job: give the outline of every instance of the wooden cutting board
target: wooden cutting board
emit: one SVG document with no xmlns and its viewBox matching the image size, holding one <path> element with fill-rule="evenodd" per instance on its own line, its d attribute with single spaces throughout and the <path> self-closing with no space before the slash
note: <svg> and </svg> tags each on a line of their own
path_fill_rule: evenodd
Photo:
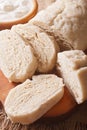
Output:
<svg viewBox="0 0 87 130">
<path fill-rule="evenodd" d="M 45 114 L 45 117 L 51 117 L 60 116 L 64 114 L 65 114 L 70 111 L 74 108 L 76 107 L 74 106 L 78 106 L 77 105 L 71 94 L 69 93 L 66 87 L 65 88 L 65 92 L 63 97 L 60 102 L 53 107 L 50 111 Z M 10 90 L 11 89 L 13 88 L 18 84 L 14 83 L 10 83 L 6 77 L 4 75 L 0 69 L 0 100 L 4 106 L 4 102 L 6 98 L 8 93 Z M 40 1 L 42 0 L 37 0 L 39 6 L 39 10 L 41 10 L 45 8 L 50 4 L 54 2 L 56 0 L 48 0 Z"/>
<path fill-rule="evenodd" d="M 64 95 L 60 102 L 56 104 L 53 108 L 44 115 L 46 117 L 53 117 L 60 116 L 64 114 L 65 114 L 71 110 L 76 106 L 77 106 L 77 105 L 71 94 L 69 92 L 65 86 L 65 90 Z M 8 80 L 4 75 L 0 69 L 0 100 L 4 106 L 4 102 L 6 98 L 8 93 L 10 90 L 10 89 L 14 88 L 17 84 L 16 83 L 12 83 L 8 81 Z"/>
</svg>

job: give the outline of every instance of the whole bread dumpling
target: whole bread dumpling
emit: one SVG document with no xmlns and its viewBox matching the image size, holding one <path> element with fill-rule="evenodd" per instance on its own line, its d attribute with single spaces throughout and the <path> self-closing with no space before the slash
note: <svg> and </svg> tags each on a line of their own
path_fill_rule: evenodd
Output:
<svg viewBox="0 0 87 130">
<path fill-rule="evenodd" d="M 33 51 L 29 45 L 28 47 L 25 43 L 25 42 L 19 35 L 12 31 L 8 30 L 4 30 L 0 32 L 0 67 L 4 74 L 10 81 L 15 82 L 22 82 L 28 78 L 32 78 L 31 77 L 34 73 L 37 67 L 37 60 L 33 53 Z"/>
<path fill-rule="evenodd" d="M 87 0 L 61 0 L 62 1 L 61 7 L 60 7 L 62 10 L 62 5 L 64 5 L 64 10 L 59 13 L 54 19 L 53 28 L 59 31 L 62 36 L 71 44 L 74 49 L 86 50 L 87 48 Z M 56 0 L 59 2 L 60 0 Z"/>
<path fill-rule="evenodd" d="M 63 96 L 64 92 L 64 86 L 62 78 L 60 78 L 55 75 L 51 74 L 46 74 L 48 75 L 42 75 L 34 76 L 32 80 L 27 80 L 23 83 L 17 86 L 10 91 L 7 97 L 4 105 L 5 109 L 6 112 L 8 116 L 14 123 L 29 124 L 33 123 L 34 122 L 42 116 L 58 102 Z"/>
<path fill-rule="evenodd" d="M 66 40 L 67 43 L 62 43 L 61 41 L 61 44 L 66 44 L 66 46 L 69 42 L 70 46 L 70 50 L 72 47 L 73 49 L 86 50 L 87 48 L 87 0 L 58 0 L 52 4 L 45 9 L 39 12 L 34 18 L 29 21 L 29 23 L 33 23 L 37 21 L 42 22 L 46 24 L 51 26 L 51 27 L 54 31 L 58 37 L 62 36 L 64 40 Z M 59 35 L 60 33 L 61 35 Z"/>
<path fill-rule="evenodd" d="M 43 10 L 42 10 L 36 14 L 37 15 L 28 22 L 30 23 L 34 23 L 35 21 L 42 22 L 48 25 L 52 26 L 55 18 L 57 17 L 57 15 L 61 13 L 64 9 L 64 0 L 57 0 L 54 2 L 46 8 Z"/>
<path fill-rule="evenodd" d="M 27 43 L 27 45 L 30 45 L 33 49 L 38 61 L 38 68 L 37 68 L 39 72 L 44 73 L 46 73 L 53 69 L 56 63 L 57 56 L 57 52 L 59 52 L 59 47 L 55 40 L 55 38 L 49 34 L 48 34 L 42 29 L 37 26 L 36 26 L 32 24 L 26 24 L 24 25 L 17 25 L 12 27 L 12 30 L 19 34 Z"/>
</svg>

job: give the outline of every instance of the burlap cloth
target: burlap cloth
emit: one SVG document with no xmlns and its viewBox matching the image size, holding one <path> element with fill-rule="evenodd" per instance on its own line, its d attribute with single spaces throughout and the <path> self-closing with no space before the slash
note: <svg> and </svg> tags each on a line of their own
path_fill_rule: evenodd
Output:
<svg viewBox="0 0 87 130">
<path fill-rule="evenodd" d="M 87 130 L 87 102 L 83 103 L 80 107 L 79 105 L 74 112 L 70 112 L 72 113 L 67 117 L 64 119 L 60 121 L 59 122 L 60 116 L 58 119 L 54 119 L 53 123 L 52 121 L 47 121 L 49 120 L 42 121 L 40 120 L 36 122 L 31 125 L 27 126 L 22 126 L 19 124 L 12 124 L 7 118 L 5 114 L 5 113 L 1 107 L 0 108 L 0 130 Z M 56 0 L 37 0 L 39 4 L 39 10 L 43 9 Z"/>
<path fill-rule="evenodd" d="M 56 119 L 55 119 L 52 121 L 50 121 L 46 119 L 44 121 L 40 119 L 40 120 L 37 121 L 31 125 L 25 126 L 23 126 L 19 124 L 12 124 L 12 122 L 10 122 L 10 121 L 7 117 L 5 113 L 1 107 L 0 108 L 0 130 L 87 130 L 87 102 L 83 103 L 81 106 L 77 106 L 79 107 L 77 108 L 72 112 L 67 116 L 69 117 L 64 117 L 65 119 L 60 120 L 60 117 Z"/>
</svg>

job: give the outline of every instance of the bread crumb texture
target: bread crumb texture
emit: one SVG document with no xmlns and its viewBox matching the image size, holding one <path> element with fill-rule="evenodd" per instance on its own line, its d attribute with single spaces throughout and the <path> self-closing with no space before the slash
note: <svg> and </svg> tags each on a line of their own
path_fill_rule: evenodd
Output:
<svg viewBox="0 0 87 130">
<path fill-rule="evenodd" d="M 67 51 L 59 53 L 58 54 L 58 58 L 57 63 L 59 64 L 58 67 L 58 68 L 60 71 L 66 85 L 70 91 L 71 93 L 74 97 L 78 104 L 79 104 L 85 101 L 86 99 L 87 101 L 87 55 L 85 55 L 85 53 L 80 50 L 73 50 L 71 51 Z"/>
<path fill-rule="evenodd" d="M 5 104 L 5 110 L 10 119 L 14 122 L 25 124 L 30 124 L 37 120 L 38 119 L 43 115 L 51 108 L 63 97 L 64 91 L 64 86 L 62 78 L 60 78 L 53 74 L 46 74 L 48 75 L 43 75 L 33 76 L 32 80 L 27 80 L 23 83 L 12 89 L 9 93 L 6 99 Z"/>
<path fill-rule="evenodd" d="M 6 77 L 11 81 L 14 82 L 22 82 L 28 78 L 32 78 L 31 77 L 34 73 L 37 67 L 37 60 L 32 51 L 31 47 L 26 45 L 24 40 L 16 33 L 10 30 L 5 30 L 0 32 L 0 65 L 1 69 Z"/>
</svg>

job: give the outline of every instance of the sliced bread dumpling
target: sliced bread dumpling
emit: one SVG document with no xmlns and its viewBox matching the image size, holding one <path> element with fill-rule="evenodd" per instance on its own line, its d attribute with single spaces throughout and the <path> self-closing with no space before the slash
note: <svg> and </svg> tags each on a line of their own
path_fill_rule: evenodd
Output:
<svg viewBox="0 0 87 130">
<path fill-rule="evenodd" d="M 5 106 L 5 110 L 8 116 L 14 123 L 29 124 L 33 123 L 34 122 L 42 116 L 57 103 L 58 103 L 61 98 L 63 97 L 64 91 L 64 86 L 62 78 L 60 78 L 55 75 L 51 74 L 46 74 L 48 75 L 42 75 L 34 76 L 31 81 L 30 79 L 27 80 L 23 83 L 12 89 L 9 93 L 5 101 L 4 108 Z"/>
<path fill-rule="evenodd" d="M 59 52 L 59 47 L 56 42 L 54 37 L 49 35 L 50 34 L 48 34 L 42 29 L 37 26 L 30 24 L 26 24 L 24 25 L 17 25 L 12 27 L 12 31 L 13 30 L 21 36 L 27 43 L 27 44 L 31 45 L 38 60 L 38 71 L 42 73 L 46 73 L 53 69 L 56 63 L 57 56 L 57 52 Z"/>
<path fill-rule="evenodd" d="M 24 40 L 16 33 L 10 30 L 4 30 L 0 32 L 0 67 L 4 74 L 10 81 L 15 82 L 22 82 L 26 80 L 27 78 L 31 78 L 31 77 L 34 73 L 37 67 L 37 60 L 33 53 L 33 51 L 31 47 L 26 45 Z"/>
<path fill-rule="evenodd" d="M 66 85 L 70 91 L 71 93 L 74 97 L 78 104 L 79 104 L 85 101 L 86 99 L 87 101 L 87 55 L 85 55 L 85 53 L 83 51 L 79 50 L 74 50 L 70 51 L 66 51 L 59 53 L 58 52 L 57 65 L 57 69 L 60 70 L 62 76 Z"/>
</svg>

